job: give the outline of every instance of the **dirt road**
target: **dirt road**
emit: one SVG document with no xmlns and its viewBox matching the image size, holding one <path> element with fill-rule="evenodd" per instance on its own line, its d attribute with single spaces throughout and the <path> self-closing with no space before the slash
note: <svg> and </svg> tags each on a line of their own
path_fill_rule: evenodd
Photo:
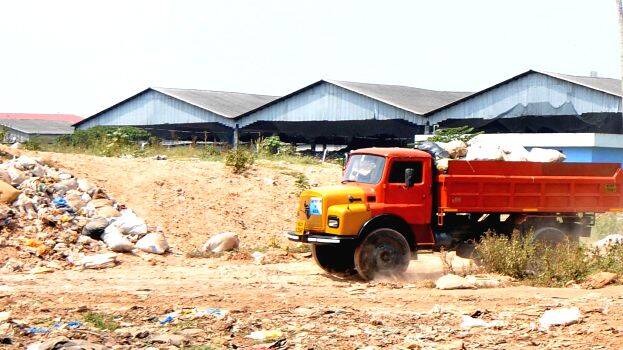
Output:
<svg viewBox="0 0 623 350">
<path fill-rule="evenodd" d="M 187 259 L 180 256 L 169 257 L 153 267 L 136 257 L 125 255 L 119 267 L 100 271 L 64 271 L 43 275 L 16 274 L 0 276 L 0 310 L 11 310 L 13 318 L 27 326 L 44 326 L 77 320 L 83 322 L 86 313 L 93 312 L 114 317 L 120 328 L 113 332 L 98 330 L 91 325 L 84 330 L 61 330 L 42 335 L 14 334 L 12 347 L 21 348 L 30 343 L 62 334 L 72 337 L 82 337 L 97 343 L 129 349 L 150 345 L 158 335 L 184 334 L 191 345 L 209 345 L 213 348 L 252 346 L 260 342 L 245 337 L 254 331 L 279 329 L 289 348 L 304 349 L 354 349 L 372 346 L 379 348 L 490 348 L 504 349 L 529 347 L 540 348 L 556 348 L 565 347 L 578 349 L 619 348 L 623 342 L 623 287 L 619 286 L 593 291 L 574 289 L 550 289 L 521 286 L 481 290 L 441 291 L 433 289 L 423 278 L 434 277 L 441 272 L 437 255 L 423 255 L 412 263 L 406 280 L 365 282 L 326 275 L 309 260 L 282 264 L 259 265 L 249 262 L 228 262 L 215 259 Z M 543 332 L 534 329 L 538 319 L 547 308 L 578 306 L 584 316 L 580 323 Z M 214 307 L 228 310 L 228 315 L 222 318 L 205 317 L 193 320 L 179 320 L 163 325 L 158 322 L 166 313 L 193 307 Z M 499 320 L 504 324 L 498 328 L 461 328 L 461 316 L 479 314 L 482 320 Z"/>
</svg>

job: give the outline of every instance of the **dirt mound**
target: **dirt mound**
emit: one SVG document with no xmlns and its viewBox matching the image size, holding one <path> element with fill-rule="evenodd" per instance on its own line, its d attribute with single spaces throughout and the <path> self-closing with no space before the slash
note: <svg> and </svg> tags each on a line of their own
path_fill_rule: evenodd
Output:
<svg viewBox="0 0 623 350">
<path fill-rule="evenodd" d="M 78 177 L 85 177 L 121 202 L 125 203 L 149 224 L 161 227 L 174 251 L 189 251 L 201 245 L 211 235 L 224 231 L 231 231 L 239 235 L 243 249 L 265 246 L 275 242 L 284 243 L 283 234 L 294 226 L 296 203 L 300 188 L 297 184 L 298 174 L 303 173 L 312 185 L 321 185 L 334 183 L 339 180 L 342 168 L 333 164 L 303 165 L 280 162 L 259 161 L 248 173 L 241 175 L 234 174 L 223 163 L 197 160 L 169 160 L 110 158 L 76 154 L 38 153 L 44 160 L 67 170 Z"/>
</svg>

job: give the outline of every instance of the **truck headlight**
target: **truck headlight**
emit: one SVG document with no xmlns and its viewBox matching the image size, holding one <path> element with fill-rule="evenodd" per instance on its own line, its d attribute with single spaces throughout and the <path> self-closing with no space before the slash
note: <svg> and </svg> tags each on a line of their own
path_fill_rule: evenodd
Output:
<svg viewBox="0 0 623 350">
<path fill-rule="evenodd" d="M 328 226 L 332 228 L 338 228 L 339 226 L 339 218 L 332 216 L 328 218 Z"/>
</svg>

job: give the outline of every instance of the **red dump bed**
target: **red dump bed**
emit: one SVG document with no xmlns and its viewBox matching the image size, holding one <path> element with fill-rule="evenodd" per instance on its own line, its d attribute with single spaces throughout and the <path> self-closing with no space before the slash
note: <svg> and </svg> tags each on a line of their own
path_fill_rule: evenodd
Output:
<svg viewBox="0 0 623 350">
<path fill-rule="evenodd" d="M 494 212 L 508 213 L 515 212 L 547 212 L 561 213 L 623 211 L 623 197 L 621 192 L 623 187 L 623 172 L 618 164 L 606 163 L 600 164 L 590 163 L 548 163 L 456 160 L 449 162 L 447 173 L 438 176 L 438 201 L 441 212 L 475 212 L 479 213 Z"/>
</svg>

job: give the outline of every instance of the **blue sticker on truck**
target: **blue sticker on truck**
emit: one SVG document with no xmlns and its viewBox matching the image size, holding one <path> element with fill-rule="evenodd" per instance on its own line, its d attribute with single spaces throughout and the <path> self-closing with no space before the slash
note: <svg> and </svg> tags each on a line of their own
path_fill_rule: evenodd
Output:
<svg viewBox="0 0 623 350">
<path fill-rule="evenodd" d="M 309 204 L 309 215 L 315 215 L 319 216 L 322 215 L 322 199 L 320 198 L 311 198 Z"/>
</svg>

